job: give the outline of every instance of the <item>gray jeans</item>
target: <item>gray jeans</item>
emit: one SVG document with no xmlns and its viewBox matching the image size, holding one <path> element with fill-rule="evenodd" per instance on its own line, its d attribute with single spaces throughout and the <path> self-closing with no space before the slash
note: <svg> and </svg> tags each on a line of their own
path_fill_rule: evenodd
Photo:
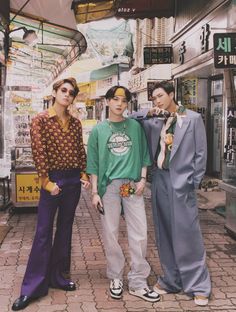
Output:
<svg viewBox="0 0 236 312">
<path fill-rule="evenodd" d="M 121 197 L 119 193 L 121 184 L 129 182 L 125 179 L 118 179 L 113 181 L 107 186 L 107 190 L 102 199 L 104 207 L 105 214 L 101 216 L 103 231 L 103 237 L 105 250 L 107 261 L 107 278 L 112 279 L 117 278 L 122 280 L 125 261 L 124 255 L 118 241 L 120 216 L 121 210 L 121 201 L 123 206 L 127 229 L 130 255 L 131 259 L 131 269 L 128 275 L 129 288 L 136 289 L 141 289 L 147 286 L 146 280 L 150 272 L 150 266 L 146 260 L 147 238 L 147 225 L 145 209 L 143 196 L 132 195 L 129 197 Z"/>
</svg>

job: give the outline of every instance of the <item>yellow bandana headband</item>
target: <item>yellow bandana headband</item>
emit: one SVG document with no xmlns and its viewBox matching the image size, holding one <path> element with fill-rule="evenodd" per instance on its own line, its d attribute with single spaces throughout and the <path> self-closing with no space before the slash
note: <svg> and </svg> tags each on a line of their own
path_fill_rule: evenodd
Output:
<svg viewBox="0 0 236 312">
<path fill-rule="evenodd" d="M 117 88 L 115 92 L 114 96 L 121 96 L 126 97 L 125 90 L 122 88 Z"/>
</svg>

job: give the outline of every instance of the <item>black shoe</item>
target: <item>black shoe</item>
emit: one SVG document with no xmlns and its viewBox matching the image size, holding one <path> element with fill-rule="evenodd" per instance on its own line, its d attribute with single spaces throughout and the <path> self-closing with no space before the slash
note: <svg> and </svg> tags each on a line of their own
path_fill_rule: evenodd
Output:
<svg viewBox="0 0 236 312">
<path fill-rule="evenodd" d="M 12 310 L 15 311 L 21 310 L 26 308 L 32 300 L 32 298 L 31 297 L 22 295 L 23 296 L 21 296 L 17 299 L 15 301 L 12 306 Z"/>
<path fill-rule="evenodd" d="M 74 282 L 68 282 L 70 283 L 60 288 L 66 291 L 75 291 L 76 290 L 76 286 Z"/>
<path fill-rule="evenodd" d="M 52 286 L 52 285 L 49 287 L 56 289 L 61 289 L 67 291 L 74 291 L 76 290 L 76 286 L 74 282 L 70 282 L 66 285 L 62 286 Z"/>
</svg>

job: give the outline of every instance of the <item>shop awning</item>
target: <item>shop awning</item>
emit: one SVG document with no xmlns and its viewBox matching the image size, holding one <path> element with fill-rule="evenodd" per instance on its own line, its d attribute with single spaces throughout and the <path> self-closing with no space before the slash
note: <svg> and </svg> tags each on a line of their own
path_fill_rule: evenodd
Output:
<svg viewBox="0 0 236 312">
<path fill-rule="evenodd" d="M 71 7 L 72 0 L 10 0 L 10 6 L 11 11 L 18 12 L 23 6 L 23 9 L 20 14 L 21 15 L 29 16 L 37 18 L 45 21 L 46 22 L 57 24 L 74 29 L 77 29 L 75 17 L 73 11 Z M 8 2 L 9 0 L 3 0 Z"/>
<path fill-rule="evenodd" d="M 114 16 L 118 17 L 127 18 L 140 18 L 167 17 L 174 16 L 175 4 L 175 0 L 112 0 L 108 1 L 94 0 L 73 0 L 72 7 L 74 10 L 77 23 L 84 23 L 102 19 Z"/>
<path fill-rule="evenodd" d="M 118 64 L 113 64 L 93 71 L 91 71 L 90 76 L 90 81 L 103 80 L 108 78 L 114 75 L 117 75 L 125 71 L 128 71 L 129 69 L 129 68 L 128 64 L 116 63 Z"/>
<path fill-rule="evenodd" d="M 15 81 L 17 76 L 19 79 L 19 83 L 22 83 L 22 77 L 25 76 L 32 77 L 40 84 L 46 86 L 52 81 L 66 68 L 76 61 L 81 54 L 85 52 L 87 45 L 86 40 L 81 32 L 62 26 L 18 15 L 12 22 L 10 25 L 11 28 L 16 29 L 20 27 L 25 27 L 29 30 L 33 30 L 37 33 L 38 41 L 35 46 L 30 46 L 26 45 L 22 38 L 23 30 L 15 31 L 11 33 L 11 45 L 9 53 L 8 70 L 8 75 L 12 75 Z M 11 18 L 15 15 L 12 13 Z"/>
</svg>

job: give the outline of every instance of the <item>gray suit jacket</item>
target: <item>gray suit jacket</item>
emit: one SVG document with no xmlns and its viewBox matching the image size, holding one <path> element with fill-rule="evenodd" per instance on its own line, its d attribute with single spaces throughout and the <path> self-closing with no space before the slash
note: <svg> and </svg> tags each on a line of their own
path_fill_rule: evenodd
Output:
<svg viewBox="0 0 236 312">
<path fill-rule="evenodd" d="M 171 152 L 169 167 L 170 174 L 173 187 L 179 195 L 197 188 L 202 179 L 206 169 L 207 153 L 206 133 L 203 121 L 200 114 L 187 109 L 186 112 L 186 116 L 182 117 L 182 125 L 181 128 L 177 121 L 174 135 L 174 139 Z M 148 109 L 146 109 L 141 111 L 133 113 L 130 117 L 140 121 L 143 126 L 144 127 L 148 142 L 151 159 L 154 160 L 164 120 L 157 117 L 147 118 Z"/>
</svg>

